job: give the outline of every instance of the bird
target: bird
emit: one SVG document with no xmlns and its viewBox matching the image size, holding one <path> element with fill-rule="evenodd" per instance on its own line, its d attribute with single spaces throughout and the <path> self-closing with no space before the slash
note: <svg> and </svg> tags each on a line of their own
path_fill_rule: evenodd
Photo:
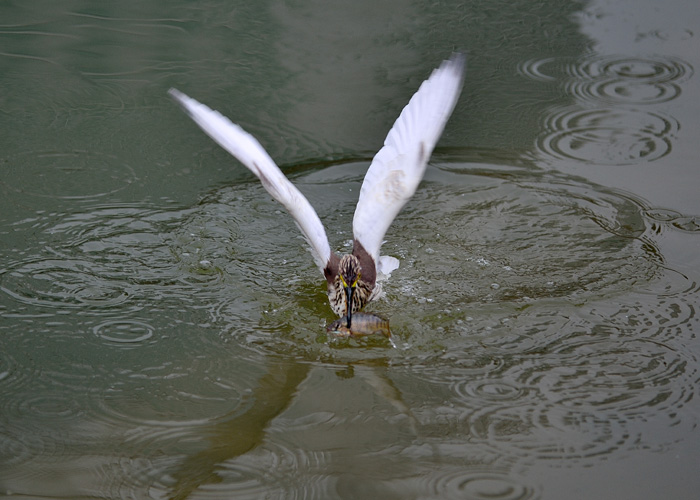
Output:
<svg viewBox="0 0 700 500">
<path fill-rule="evenodd" d="M 454 53 L 442 62 L 421 85 L 403 109 L 390 130 L 382 147 L 373 158 L 363 180 L 353 219 L 353 244 L 351 253 L 340 256 L 332 251 L 323 224 L 307 199 L 285 176 L 256 138 L 221 114 L 174 88 L 167 92 L 203 131 L 257 176 L 268 193 L 288 211 L 306 239 L 315 262 L 325 277 L 329 302 L 333 312 L 342 318 L 347 318 L 347 327 L 351 328 L 352 315 L 379 296 L 382 287 L 377 278 L 387 276 L 399 266 L 398 259 L 388 256 L 380 256 L 380 249 L 389 227 L 402 208 L 414 194 L 424 174 L 428 162 L 461 93 L 466 65 L 466 56 L 461 53 Z"/>
</svg>

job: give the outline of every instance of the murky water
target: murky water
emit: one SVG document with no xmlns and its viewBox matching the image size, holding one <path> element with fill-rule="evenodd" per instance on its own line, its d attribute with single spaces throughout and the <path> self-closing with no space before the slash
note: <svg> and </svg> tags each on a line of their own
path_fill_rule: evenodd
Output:
<svg viewBox="0 0 700 500">
<path fill-rule="evenodd" d="M 700 485 L 698 330 L 700 206 L 697 201 L 699 8 L 692 2 L 673 0 L 658 17 L 651 2 L 516 4 L 305 3 L 187 3 L 169 6 L 38 1 L 0 7 L 0 194 L 0 495 L 27 498 L 464 498 L 473 499 L 694 498 Z M 384 338 L 332 339 L 324 328 L 333 319 L 324 284 L 291 218 L 271 200 L 257 180 L 202 134 L 165 95 L 172 85 L 224 112 L 256 135 L 316 208 L 337 251 L 350 247 L 352 214 L 364 173 L 395 117 L 424 77 L 456 47 L 470 54 L 465 89 L 421 185 L 388 233 L 383 252 L 402 261 L 370 311 L 390 319 L 395 348 Z"/>
</svg>

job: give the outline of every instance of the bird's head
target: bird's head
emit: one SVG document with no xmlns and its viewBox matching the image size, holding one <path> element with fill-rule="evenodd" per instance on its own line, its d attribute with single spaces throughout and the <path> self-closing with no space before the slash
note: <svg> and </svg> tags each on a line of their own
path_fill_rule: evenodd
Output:
<svg viewBox="0 0 700 500">
<path fill-rule="evenodd" d="M 346 298 L 346 312 L 348 327 L 350 329 L 352 311 L 353 297 L 358 282 L 361 276 L 361 269 L 359 261 L 354 255 L 344 255 L 341 259 L 339 264 L 338 273 L 340 280 L 345 292 Z"/>
</svg>

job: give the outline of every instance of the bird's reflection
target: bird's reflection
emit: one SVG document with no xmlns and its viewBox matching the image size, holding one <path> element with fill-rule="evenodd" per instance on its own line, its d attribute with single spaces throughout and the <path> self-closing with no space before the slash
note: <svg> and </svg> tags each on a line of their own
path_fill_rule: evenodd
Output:
<svg viewBox="0 0 700 500">
<path fill-rule="evenodd" d="M 218 473 L 223 463 L 252 451 L 265 442 L 266 430 L 271 422 L 288 408 L 293 401 L 301 383 L 308 377 L 312 364 L 298 360 L 274 358 L 268 363 L 268 372 L 258 381 L 251 398 L 254 404 L 243 413 L 219 418 L 203 431 L 208 435 L 209 447 L 188 457 L 173 474 L 174 481 L 169 498 L 173 500 L 184 500 L 203 485 L 220 483 L 222 479 Z M 399 411 L 408 417 L 411 431 L 416 432 L 417 422 L 396 386 L 389 378 L 387 372 L 388 367 L 386 359 L 377 359 L 348 364 L 335 373 L 344 378 L 359 377 L 374 389 L 379 396 L 386 400 Z"/>
</svg>

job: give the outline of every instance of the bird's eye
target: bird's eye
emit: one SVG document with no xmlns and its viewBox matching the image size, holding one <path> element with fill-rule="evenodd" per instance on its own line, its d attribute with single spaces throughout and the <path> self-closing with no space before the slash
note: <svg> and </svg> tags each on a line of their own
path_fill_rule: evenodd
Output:
<svg viewBox="0 0 700 500">
<path fill-rule="evenodd" d="M 343 276 L 341 275 L 343 274 L 339 274 L 339 276 L 343 286 L 346 287 L 347 287 L 347 284 Z"/>
<path fill-rule="evenodd" d="M 357 276 L 352 285 L 352 287 L 355 287 L 360 278 L 360 271 L 359 273 L 358 271 Z"/>
</svg>

